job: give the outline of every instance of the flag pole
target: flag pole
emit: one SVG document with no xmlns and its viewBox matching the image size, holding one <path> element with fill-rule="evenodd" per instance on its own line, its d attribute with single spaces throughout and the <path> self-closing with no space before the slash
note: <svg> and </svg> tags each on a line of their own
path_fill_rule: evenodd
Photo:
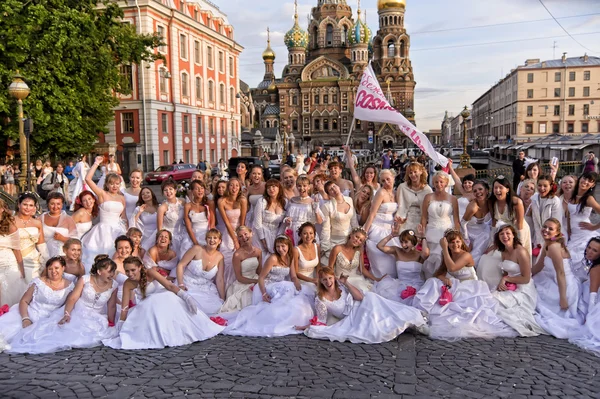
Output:
<svg viewBox="0 0 600 399">
<path fill-rule="evenodd" d="M 350 139 L 354 129 L 355 125 L 356 118 L 354 116 L 353 118 L 350 129 L 347 140 L 345 146 L 347 147 L 349 145 Z"/>
</svg>

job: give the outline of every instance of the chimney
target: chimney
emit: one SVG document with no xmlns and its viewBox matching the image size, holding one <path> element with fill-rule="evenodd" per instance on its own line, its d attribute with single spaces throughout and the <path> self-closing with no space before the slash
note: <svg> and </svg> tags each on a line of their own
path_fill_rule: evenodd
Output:
<svg viewBox="0 0 600 399">
<path fill-rule="evenodd" d="M 584 64 L 585 62 L 586 64 L 589 60 L 589 58 L 586 52 L 583 57 Z"/>
<path fill-rule="evenodd" d="M 542 62 L 542 68 L 544 68 L 548 65 L 547 64 L 546 61 Z"/>
<path fill-rule="evenodd" d="M 564 52 L 562 56 L 562 62 L 565 63 L 566 63 L 567 58 L 566 55 L 568 53 Z"/>
<path fill-rule="evenodd" d="M 527 59 L 525 62 L 525 66 L 529 66 L 540 62 L 540 59 Z"/>
</svg>

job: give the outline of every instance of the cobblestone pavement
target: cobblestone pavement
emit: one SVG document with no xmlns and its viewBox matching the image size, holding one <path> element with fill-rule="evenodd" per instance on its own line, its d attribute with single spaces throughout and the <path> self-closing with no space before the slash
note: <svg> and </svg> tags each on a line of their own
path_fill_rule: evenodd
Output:
<svg viewBox="0 0 600 399">
<path fill-rule="evenodd" d="M 162 398 L 179 397 L 202 398 L 444 398 L 600 398 L 600 359 L 565 342 L 547 336 L 522 339 L 471 340 L 452 343 L 430 340 L 424 337 L 404 333 L 398 340 L 379 345 L 362 345 L 311 340 L 303 336 L 263 339 L 220 336 L 214 339 L 189 346 L 153 351 L 117 351 L 106 348 L 69 351 L 51 355 L 21 356 L 0 355 L 0 398 Z"/>
</svg>

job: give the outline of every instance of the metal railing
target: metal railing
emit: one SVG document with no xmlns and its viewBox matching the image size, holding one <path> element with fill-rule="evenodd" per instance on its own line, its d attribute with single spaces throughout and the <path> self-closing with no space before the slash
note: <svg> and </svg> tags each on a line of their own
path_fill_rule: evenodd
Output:
<svg viewBox="0 0 600 399">
<path fill-rule="evenodd" d="M 502 167 L 504 168 L 499 168 L 476 171 L 476 178 L 487 181 L 491 184 L 497 177 L 502 175 L 512 182 L 513 176 L 512 167 Z M 574 175 L 578 176 L 582 172 L 583 166 L 580 162 L 573 161 L 575 162 L 564 162 L 559 164 L 559 168 L 557 172 L 556 181 L 567 175 Z M 549 163 L 541 163 L 542 173 L 550 173 L 551 169 Z"/>
</svg>

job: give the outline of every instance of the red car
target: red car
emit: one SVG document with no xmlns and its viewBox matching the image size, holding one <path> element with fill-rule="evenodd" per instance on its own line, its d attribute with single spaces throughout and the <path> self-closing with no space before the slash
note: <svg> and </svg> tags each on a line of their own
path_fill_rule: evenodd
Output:
<svg viewBox="0 0 600 399">
<path fill-rule="evenodd" d="M 196 169 L 196 165 L 192 164 L 174 164 L 172 165 L 164 165 L 157 168 L 154 172 L 150 172 L 146 174 L 145 180 L 147 184 L 161 183 L 166 180 L 170 179 L 178 182 L 191 179 L 192 175 Z"/>
</svg>

